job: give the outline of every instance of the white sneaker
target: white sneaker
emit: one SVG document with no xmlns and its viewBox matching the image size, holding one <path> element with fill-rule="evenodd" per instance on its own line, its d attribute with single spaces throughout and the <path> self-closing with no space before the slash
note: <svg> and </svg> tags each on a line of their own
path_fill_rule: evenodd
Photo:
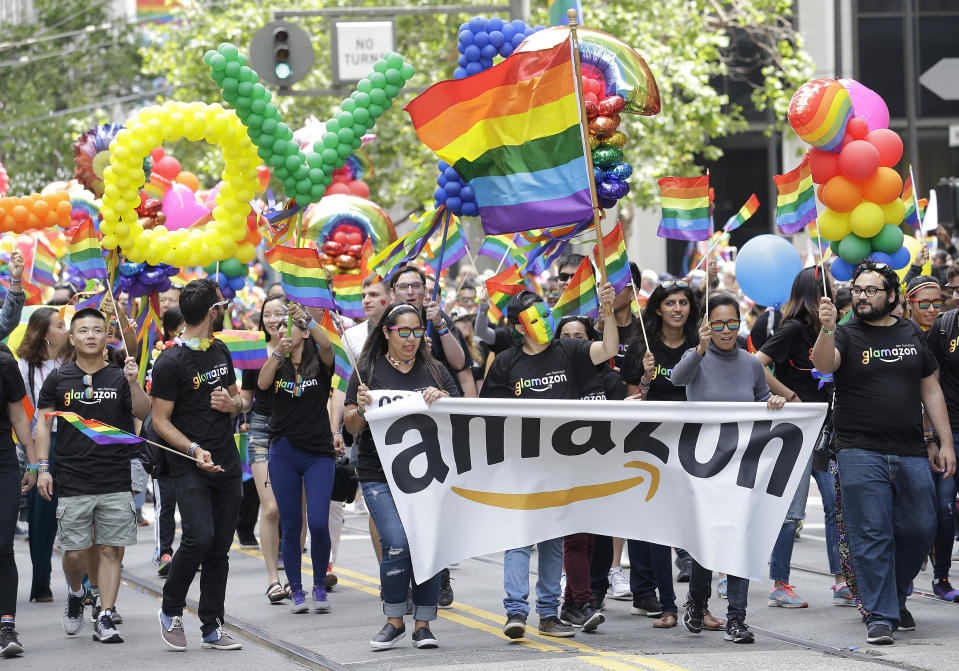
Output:
<svg viewBox="0 0 959 671">
<path fill-rule="evenodd" d="M 628 579 L 624 575 L 622 568 L 617 566 L 609 571 L 608 578 L 610 586 L 606 594 L 615 600 L 628 600 L 632 599 L 632 594 L 630 588 Z"/>
<path fill-rule="evenodd" d="M 566 574 L 564 570 L 561 575 L 560 592 L 560 598 L 562 602 L 562 600 L 566 590 Z"/>
</svg>

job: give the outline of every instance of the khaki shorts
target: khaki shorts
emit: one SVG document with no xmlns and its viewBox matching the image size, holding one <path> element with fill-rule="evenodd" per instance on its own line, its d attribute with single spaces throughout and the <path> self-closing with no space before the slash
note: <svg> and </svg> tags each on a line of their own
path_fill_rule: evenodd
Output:
<svg viewBox="0 0 959 671">
<path fill-rule="evenodd" d="M 115 493 L 70 496 L 59 498 L 56 514 L 61 547 L 65 550 L 82 550 L 91 547 L 94 542 L 94 533 L 96 544 L 111 546 L 128 546 L 137 544 L 137 533 L 135 508 L 130 491 Z"/>
</svg>

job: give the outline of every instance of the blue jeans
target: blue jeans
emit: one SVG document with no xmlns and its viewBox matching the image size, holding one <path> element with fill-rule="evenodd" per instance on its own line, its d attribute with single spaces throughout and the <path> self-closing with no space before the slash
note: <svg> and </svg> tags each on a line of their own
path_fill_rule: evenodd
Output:
<svg viewBox="0 0 959 671">
<path fill-rule="evenodd" d="M 746 615 L 749 579 L 743 578 L 727 574 L 727 619 L 738 617 L 744 620 Z M 711 592 L 712 571 L 704 568 L 693 558 L 691 569 L 691 576 L 689 586 L 689 599 L 707 606 Z"/>
<path fill-rule="evenodd" d="M 842 450 L 837 454 L 843 504 L 843 513 L 852 567 L 857 583 L 862 605 L 867 614 L 867 624 L 884 623 L 895 629 L 900 622 L 899 611 L 904 605 L 909 584 L 919 571 L 928 550 L 933 544 L 936 528 L 935 486 L 931 480 L 928 459 L 920 456 L 903 457 L 854 448 Z"/>
<path fill-rule="evenodd" d="M 770 578 L 774 581 L 788 582 L 790 573 L 790 564 L 798 522 L 803 520 L 805 516 L 805 510 L 809 489 L 809 477 L 807 476 L 801 479 L 799 486 L 791 502 L 770 557 Z M 811 469 L 811 461 L 807 468 L 807 474 Z"/>
<path fill-rule="evenodd" d="M 563 538 L 557 538 L 537 543 L 538 575 L 536 586 L 536 610 L 540 618 L 558 616 L 563 558 Z M 506 551 L 504 555 L 504 587 L 507 595 L 504 601 L 507 616 L 520 612 L 524 617 L 528 616 L 530 610 L 528 601 L 529 591 L 529 570 L 531 546 Z"/>
<path fill-rule="evenodd" d="M 839 546 L 836 501 L 835 480 L 834 475 L 828 471 L 820 471 L 813 469 L 812 474 L 819 489 L 824 511 L 826 547 L 830 574 L 837 575 L 842 573 Z"/>
<path fill-rule="evenodd" d="M 418 621 L 431 621 L 436 619 L 440 579 L 438 574 L 421 584 L 414 581 L 408 541 L 388 484 L 379 482 L 362 482 L 361 487 L 365 502 L 379 534 L 382 552 L 380 571 L 384 614 L 389 618 L 402 618 L 407 612 L 407 595 L 411 588 L 414 607 L 414 619 Z"/>
<path fill-rule="evenodd" d="M 958 476 L 943 479 L 941 474 L 930 471 L 935 484 L 936 495 L 937 528 L 934 549 L 935 560 L 934 565 L 934 579 L 948 579 L 951 567 L 951 558 L 955 533 L 955 505 Z"/>
<path fill-rule="evenodd" d="M 660 605 L 663 612 L 677 613 L 676 598 L 673 583 L 671 548 L 665 546 L 643 541 L 628 539 L 627 544 L 628 555 L 631 567 L 630 574 L 630 585 L 634 602 L 640 597 L 650 594 L 655 595 L 649 582 L 648 574 L 652 574 L 656 588 L 658 588 Z"/>
</svg>

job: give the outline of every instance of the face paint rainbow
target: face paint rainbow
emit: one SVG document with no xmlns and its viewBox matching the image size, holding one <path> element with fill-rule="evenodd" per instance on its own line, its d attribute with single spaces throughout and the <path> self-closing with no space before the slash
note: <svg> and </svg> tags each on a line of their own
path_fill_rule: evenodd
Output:
<svg viewBox="0 0 959 671">
<path fill-rule="evenodd" d="M 553 317 L 546 303 L 542 301 L 538 301 L 524 310 L 519 315 L 519 322 L 524 328 L 527 334 L 538 344 L 545 344 L 552 340 L 554 333 L 554 322 Z"/>
</svg>

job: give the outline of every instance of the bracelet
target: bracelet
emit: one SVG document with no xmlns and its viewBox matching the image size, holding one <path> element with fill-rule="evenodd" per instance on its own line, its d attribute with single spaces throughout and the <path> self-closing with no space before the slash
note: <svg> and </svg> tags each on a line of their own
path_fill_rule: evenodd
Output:
<svg viewBox="0 0 959 671">
<path fill-rule="evenodd" d="M 317 326 L 317 321 L 316 323 L 315 319 L 311 318 L 309 322 L 306 323 L 306 326 L 307 330 L 311 330 Z"/>
<path fill-rule="evenodd" d="M 787 400 L 787 401 L 794 401 L 797 397 L 798 399 L 798 392 L 794 391 L 794 392 Z"/>
<path fill-rule="evenodd" d="M 39 467 L 38 468 L 38 474 L 50 473 L 49 472 L 49 468 L 45 466 L 41 466 Z"/>
<path fill-rule="evenodd" d="M 641 377 L 639 384 L 640 387 L 644 389 L 648 389 L 649 388 L 651 384 L 651 380 L 649 381 L 645 381 L 645 379 Z"/>
<path fill-rule="evenodd" d="M 231 399 L 234 403 L 238 414 L 243 411 L 242 410 L 242 402 L 239 397 L 231 397 Z"/>
<path fill-rule="evenodd" d="M 27 472 L 33 473 L 37 473 L 38 471 L 38 464 L 30 464 L 28 463 L 26 467 Z"/>
<path fill-rule="evenodd" d="M 355 411 L 357 416 L 363 419 L 365 419 L 365 411 L 361 406 L 357 406 L 357 408 Z"/>
<path fill-rule="evenodd" d="M 435 328 L 438 336 L 440 337 L 444 336 L 449 333 L 449 329 L 445 321 L 439 326 Z"/>
<path fill-rule="evenodd" d="M 332 434 L 335 435 L 342 435 L 342 431 L 340 430 L 336 430 L 338 431 L 332 431 Z"/>
<path fill-rule="evenodd" d="M 37 465 L 40 466 L 49 466 L 49 460 L 47 459 L 38 459 L 38 461 Z"/>
<path fill-rule="evenodd" d="M 835 330 L 836 329 L 830 330 L 826 329 L 824 326 L 820 328 L 823 334 L 830 335 L 834 334 Z"/>
<path fill-rule="evenodd" d="M 190 445 L 188 452 L 189 456 L 193 456 L 196 449 L 197 449 L 201 446 L 197 443 L 193 442 Z"/>
<path fill-rule="evenodd" d="M 271 354 L 271 358 L 275 359 L 276 360 L 281 361 L 283 360 L 283 356 L 278 353 L 278 352 L 274 350 Z"/>
</svg>

